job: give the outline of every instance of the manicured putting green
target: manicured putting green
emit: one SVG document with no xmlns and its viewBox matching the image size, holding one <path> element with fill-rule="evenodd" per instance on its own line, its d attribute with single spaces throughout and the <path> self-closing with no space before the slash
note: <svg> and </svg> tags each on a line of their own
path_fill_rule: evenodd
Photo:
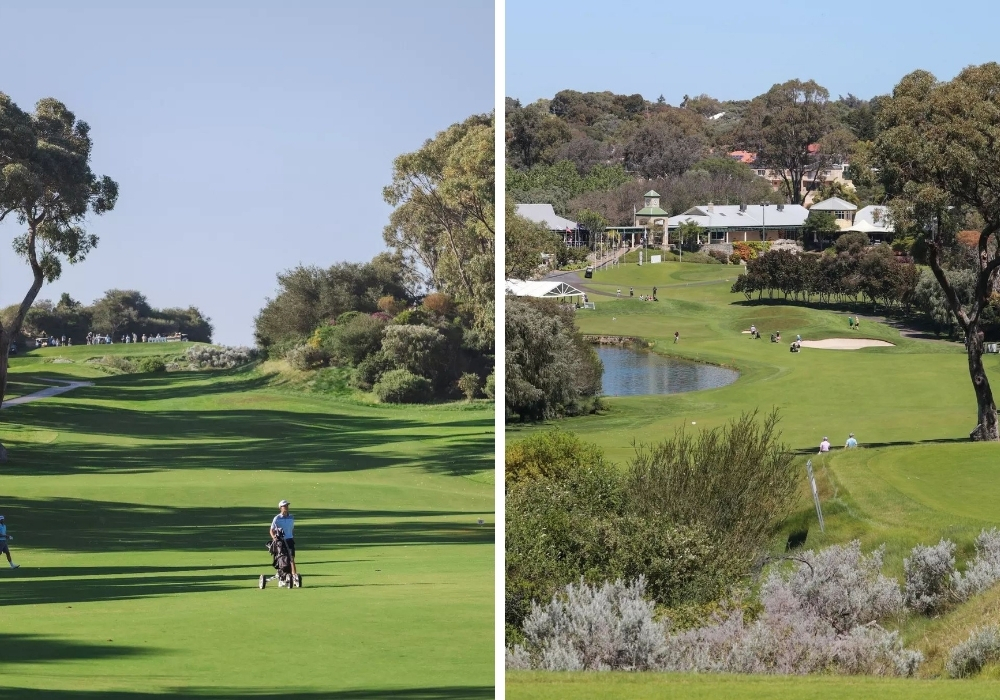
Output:
<svg viewBox="0 0 1000 700">
<path fill-rule="evenodd" d="M 0 433 L 12 459 L 0 468 L 0 510 L 7 518 L 19 571 L 0 570 L 0 696 L 68 698 L 185 697 L 382 698 L 484 698 L 493 696 L 493 419 L 490 405 L 411 407 L 380 406 L 274 390 L 266 377 L 247 371 L 107 376 L 81 362 L 88 354 L 127 353 L 143 346 L 51 349 L 13 362 L 16 379 L 28 384 L 34 376 L 90 377 L 96 385 L 39 402 L 3 409 Z M 257 589 L 258 575 L 273 572 L 265 547 L 268 526 L 281 497 L 292 502 L 304 589 Z M 77 360 L 60 365 L 42 361 L 57 355 Z"/>
</svg>

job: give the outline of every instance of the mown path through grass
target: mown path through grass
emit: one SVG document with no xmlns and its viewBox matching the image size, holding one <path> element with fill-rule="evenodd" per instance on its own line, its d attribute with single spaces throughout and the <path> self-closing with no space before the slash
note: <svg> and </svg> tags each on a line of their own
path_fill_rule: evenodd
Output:
<svg viewBox="0 0 1000 700">
<path fill-rule="evenodd" d="M 61 698 L 150 697 L 466 698 L 493 697 L 493 581 L 492 412 L 488 406 L 383 407 L 271 389 L 266 375 L 243 371 L 106 376 L 81 361 L 89 354 L 130 353 L 141 347 L 50 349 L 13 361 L 14 382 L 33 377 L 93 380 L 94 384 L 63 395 L 2 410 L 0 436 L 12 458 L 0 468 L 0 511 L 6 516 L 18 571 L 0 568 L 0 689 L 31 689 L 25 696 Z M 304 589 L 256 589 L 257 575 L 273 571 L 263 544 L 280 498 L 291 500 Z M 55 354 L 75 360 L 63 365 L 42 362 Z"/>
<path fill-rule="evenodd" d="M 973 554 L 973 540 L 982 527 L 1000 526 L 1000 444 L 970 444 L 967 434 L 976 424 L 976 405 L 962 345 L 907 337 L 888 325 L 863 319 L 860 331 L 851 331 L 845 313 L 768 299 L 749 301 L 729 290 L 740 269 L 722 265 L 664 263 L 598 271 L 586 286 L 604 294 L 592 297 L 597 309 L 577 311 L 578 326 L 585 333 L 641 337 L 653 343 L 655 352 L 737 368 L 742 375 L 734 384 L 718 389 L 665 396 L 607 398 L 608 411 L 551 423 L 599 444 L 613 461 L 625 464 L 633 453 L 632 442 L 654 442 L 673 435 L 676 428 L 695 430 L 719 426 L 744 411 L 780 409 L 782 434 L 802 468 L 813 457 L 828 531 L 820 534 L 810 494 L 803 481 L 801 504 L 774 536 L 774 553 L 781 553 L 790 531 L 808 527 L 807 548 L 861 539 L 865 550 L 887 544 L 886 571 L 902 580 L 902 560 L 916 543 L 934 544 L 943 536 L 957 542 L 960 563 Z M 558 680 L 539 674 L 513 674 L 508 698 L 619 697 L 783 697 L 868 697 L 872 687 L 853 679 L 751 679 L 703 679 L 680 682 L 685 677 L 651 676 L 627 682 L 595 674 Z M 1000 623 L 1000 606 L 993 605 L 975 619 L 956 610 L 947 623 L 912 619 L 886 623 L 899 627 L 907 643 L 929 654 L 926 674 L 940 674 L 947 646 L 963 639 L 973 624 Z M 788 345 L 798 333 L 806 340 L 858 336 L 887 341 L 895 346 L 849 351 L 809 349 L 790 354 Z M 978 689 L 961 696 L 953 683 L 920 685 L 894 680 L 877 692 L 896 698 L 886 688 L 899 684 L 904 697 L 986 697 L 996 686 L 980 679 Z M 983 358 L 991 378 L 1000 385 L 1000 357 Z M 835 451 L 820 460 L 816 455 L 819 441 L 829 435 Z M 850 431 L 857 435 L 863 449 L 849 452 L 840 449 Z M 511 426 L 507 439 L 516 439 L 540 426 Z M 637 297 L 617 299 L 605 295 L 632 287 Z M 763 339 L 754 341 L 741 332 L 755 323 Z M 657 285 L 659 302 L 639 301 Z M 784 343 L 769 343 L 769 334 L 780 330 Z M 852 311 L 863 315 L 872 309 L 860 304 Z M 670 694 L 673 683 L 690 695 Z M 680 343 L 673 344 L 674 331 L 680 332 Z"/>
</svg>

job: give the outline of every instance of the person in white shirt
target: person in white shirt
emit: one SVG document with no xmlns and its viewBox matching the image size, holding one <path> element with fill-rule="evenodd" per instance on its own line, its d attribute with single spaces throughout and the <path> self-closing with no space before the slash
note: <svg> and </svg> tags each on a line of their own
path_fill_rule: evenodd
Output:
<svg viewBox="0 0 1000 700">
<path fill-rule="evenodd" d="M 297 574 L 295 561 L 294 522 L 294 517 L 290 514 L 289 509 L 290 503 L 286 500 L 279 501 L 279 514 L 274 517 L 270 526 L 270 532 L 272 539 L 277 539 L 278 535 L 278 528 L 282 531 L 290 553 L 292 561 L 292 576 Z"/>
<path fill-rule="evenodd" d="M 827 436 L 825 436 L 820 444 L 819 451 L 821 454 L 830 452 L 830 443 Z"/>
</svg>

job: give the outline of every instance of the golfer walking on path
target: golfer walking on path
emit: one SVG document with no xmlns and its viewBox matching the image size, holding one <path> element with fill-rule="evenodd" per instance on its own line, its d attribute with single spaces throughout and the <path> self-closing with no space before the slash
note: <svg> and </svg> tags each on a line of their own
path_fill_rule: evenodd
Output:
<svg viewBox="0 0 1000 700">
<path fill-rule="evenodd" d="M 20 565 L 13 563 L 8 545 L 8 541 L 13 537 L 7 534 L 4 516 L 0 515 L 0 552 L 5 554 L 11 569 L 18 569 Z"/>
<path fill-rule="evenodd" d="M 294 577 L 297 573 L 295 561 L 294 522 L 294 517 L 290 514 L 289 509 L 290 503 L 286 500 L 281 500 L 278 505 L 280 513 L 273 518 L 270 528 L 270 532 L 272 539 L 277 539 L 278 535 L 278 529 L 280 528 L 284 535 L 291 557 L 292 574 Z"/>
</svg>

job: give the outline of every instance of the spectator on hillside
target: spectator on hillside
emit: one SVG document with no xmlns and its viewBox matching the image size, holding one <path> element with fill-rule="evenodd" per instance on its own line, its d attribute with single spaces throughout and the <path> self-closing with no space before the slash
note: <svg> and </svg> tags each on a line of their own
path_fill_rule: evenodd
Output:
<svg viewBox="0 0 1000 700">
<path fill-rule="evenodd" d="M 858 442 L 855 438 L 853 433 L 850 433 L 848 439 L 845 444 L 845 448 L 848 449 L 856 448 L 858 446 Z"/>
<path fill-rule="evenodd" d="M 855 323 L 854 322 L 854 318 L 850 316 L 849 317 L 849 325 L 851 330 L 854 330 Z"/>
<path fill-rule="evenodd" d="M 136 333 L 133 333 L 132 336 L 132 341 L 133 343 L 137 343 L 138 341 L 138 337 Z"/>
<path fill-rule="evenodd" d="M 830 443 L 828 437 L 824 436 L 824 437 L 820 444 L 819 449 L 820 454 L 824 453 L 828 453 L 830 450 Z"/>
<path fill-rule="evenodd" d="M 144 334 L 142 336 L 142 343 L 146 343 L 147 341 L 147 336 L 148 335 Z"/>
<path fill-rule="evenodd" d="M 674 338 L 674 344 L 677 344 L 679 341 L 679 331 L 675 331 Z"/>
<path fill-rule="evenodd" d="M 630 286 L 629 293 L 630 298 L 634 297 L 634 288 Z"/>
<path fill-rule="evenodd" d="M 655 298 L 657 294 L 657 288 L 655 285 L 652 289 L 652 296 Z"/>
<path fill-rule="evenodd" d="M 621 290 L 619 287 L 617 290 L 617 297 L 621 297 Z"/>
</svg>

